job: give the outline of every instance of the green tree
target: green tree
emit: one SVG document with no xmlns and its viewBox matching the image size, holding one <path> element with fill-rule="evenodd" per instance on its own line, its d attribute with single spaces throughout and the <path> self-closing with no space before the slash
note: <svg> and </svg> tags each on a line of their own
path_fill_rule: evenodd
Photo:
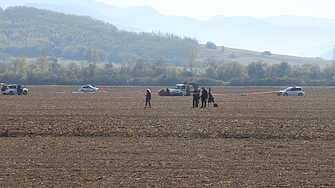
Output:
<svg viewBox="0 0 335 188">
<path fill-rule="evenodd" d="M 47 74 L 48 70 L 47 64 L 47 60 L 46 57 L 41 54 L 40 54 L 38 59 L 37 60 L 37 68 L 41 69 L 37 72 L 41 72 L 42 75 Z"/>
<path fill-rule="evenodd" d="M 223 64 L 219 66 L 218 71 L 218 79 L 225 81 L 229 81 L 235 78 L 241 78 L 245 76 L 245 67 L 240 63 L 236 61 L 231 61 L 226 64 Z"/>
<path fill-rule="evenodd" d="M 247 67 L 249 77 L 255 79 L 265 78 L 265 74 L 268 67 L 268 63 L 264 62 L 264 63 L 260 60 L 258 61 L 254 61 L 248 64 Z"/>
<path fill-rule="evenodd" d="M 329 81 L 333 80 L 334 78 L 334 70 L 335 66 L 334 63 L 335 65 L 334 60 L 331 66 L 328 66 L 328 65 L 322 70 L 322 74 L 321 72 L 323 78 Z"/>
<path fill-rule="evenodd" d="M 231 52 L 228 54 L 228 58 L 235 59 L 239 56 L 238 55 L 236 52 Z"/>
<path fill-rule="evenodd" d="M 157 66 L 164 66 L 162 67 L 166 66 L 167 62 L 165 58 L 163 57 L 156 57 L 154 60 L 154 65 Z"/>
<path fill-rule="evenodd" d="M 209 40 L 206 44 L 206 48 L 213 49 L 215 49 L 216 51 L 217 47 L 216 44 L 210 41 Z"/>
<path fill-rule="evenodd" d="M 19 76 L 21 78 L 25 76 L 26 66 L 26 57 L 25 57 L 21 55 L 22 56 L 18 57 L 13 61 L 14 69 L 15 74 Z"/>
<path fill-rule="evenodd" d="M 286 77 L 284 76 L 290 77 L 291 75 L 292 70 L 291 65 L 287 62 L 284 61 L 280 63 L 277 68 L 278 68 L 277 72 L 279 77 Z"/>
<path fill-rule="evenodd" d="M 67 75 L 77 75 L 78 74 L 80 69 L 78 65 L 74 62 L 72 62 L 68 65 L 68 69 L 67 69 L 69 74 Z"/>
<path fill-rule="evenodd" d="M 222 46 L 221 51 L 221 53 L 224 53 L 225 52 L 225 48 L 226 47 Z"/>
<path fill-rule="evenodd" d="M 193 71 L 194 69 L 197 65 L 197 63 L 195 59 L 197 58 L 197 53 L 193 48 L 188 54 L 188 65 L 190 69 L 191 74 L 193 74 Z"/>
<path fill-rule="evenodd" d="M 95 68 L 96 70 L 96 66 L 100 61 L 100 57 L 99 56 L 100 52 L 96 49 L 94 49 L 92 53 L 93 59 L 94 70 Z"/>
<path fill-rule="evenodd" d="M 217 69 L 219 65 L 218 64 L 216 60 L 216 56 L 214 54 L 209 56 L 205 58 L 204 58 L 203 62 L 203 66 L 205 71 L 205 76 L 209 78 L 216 79 L 217 77 Z"/>
<path fill-rule="evenodd" d="M 60 72 L 61 65 L 58 63 L 58 59 L 56 57 L 52 62 L 50 66 L 51 71 L 49 71 L 57 75 L 60 75 L 61 70 Z"/>
<path fill-rule="evenodd" d="M 134 71 L 133 73 L 134 77 L 142 77 L 149 76 L 145 73 L 147 73 L 147 63 L 146 59 L 142 58 L 138 58 L 135 63 L 134 67 Z"/>
<path fill-rule="evenodd" d="M 90 64 L 92 57 L 92 52 L 91 48 L 88 48 L 85 52 L 86 60 L 88 64 Z"/>
<path fill-rule="evenodd" d="M 307 74 L 310 79 L 314 79 L 315 80 L 319 79 L 319 78 L 321 75 L 321 70 L 318 64 L 305 64 L 302 66 L 306 65 L 307 69 Z"/>
<path fill-rule="evenodd" d="M 306 78 L 306 74 L 303 70 L 302 66 L 300 66 L 296 65 L 292 67 L 292 77 L 295 78 Z"/>
<path fill-rule="evenodd" d="M 203 66 L 206 67 L 210 66 L 214 68 L 215 69 L 219 68 L 218 67 L 217 58 L 216 60 L 216 56 L 217 55 L 213 54 L 207 57 L 203 60 Z"/>
</svg>

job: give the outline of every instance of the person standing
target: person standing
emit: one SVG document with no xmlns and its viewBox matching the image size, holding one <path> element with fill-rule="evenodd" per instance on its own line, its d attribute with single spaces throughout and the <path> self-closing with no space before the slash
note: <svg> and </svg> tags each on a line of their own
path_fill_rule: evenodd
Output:
<svg viewBox="0 0 335 188">
<path fill-rule="evenodd" d="M 198 107 L 199 101 L 199 90 L 196 88 L 193 92 L 193 108 L 196 107 Z"/>
<path fill-rule="evenodd" d="M 206 103 L 208 96 L 206 89 L 203 87 L 202 86 L 201 98 L 202 104 L 201 108 L 206 108 Z"/>
<path fill-rule="evenodd" d="M 21 88 L 20 83 L 17 87 L 17 94 L 20 95 L 21 95 Z"/>
<path fill-rule="evenodd" d="M 151 108 L 151 102 L 150 104 L 151 98 L 151 92 L 148 88 L 147 90 L 146 97 L 146 102 L 145 109 L 147 106 L 147 104 L 149 104 L 149 108 Z"/>
<path fill-rule="evenodd" d="M 208 107 L 210 102 L 211 104 L 211 102 L 215 103 L 214 98 L 211 93 L 211 89 L 209 86 L 208 97 Z"/>
</svg>

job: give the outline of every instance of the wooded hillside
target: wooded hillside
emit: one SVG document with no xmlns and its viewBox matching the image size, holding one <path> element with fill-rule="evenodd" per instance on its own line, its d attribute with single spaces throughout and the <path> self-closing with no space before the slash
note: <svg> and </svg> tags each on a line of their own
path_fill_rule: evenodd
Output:
<svg viewBox="0 0 335 188">
<path fill-rule="evenodd" d="M 3 57 L 7 55 L 16 57 L 22 55 L 26 57 L 38 57 L 42 49 L 49 56 L 53 56 L 56 58 L 63 58 L 75 60 L 87 60 L 86 52 L 95 49 L 99 50 L 99 56 L 102 61 L 111 61 L 121 63 L 122 60 L 135 59 L 141 57 L 145 57 L 149 62 L 156 57 L 163 57 L 174 62 L 180 59 L 186 61 L 187 53 L 192 49 L 198 49 L 198 44 L 197 40 L 185 37 L 184 38 L 171 34 L 164 34 L 159 32 L 153 33 L 141 32 L 143 33 L 136 33 L 118 30 L 114 25 L 85 16 L 68 15 L 51 11 L 38 9 L 29 7 L 11 7 L 4 10 L 0 9 L 0 51 Z"/>
</svg>

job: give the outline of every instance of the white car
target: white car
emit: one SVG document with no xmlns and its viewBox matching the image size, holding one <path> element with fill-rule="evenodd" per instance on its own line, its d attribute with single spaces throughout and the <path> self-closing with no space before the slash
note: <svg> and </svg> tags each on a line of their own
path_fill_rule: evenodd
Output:
<svg viewBox="0 0 335 188">
<path fill-rule="evenodd" d="M 193 95 L 194 87 L 193 85 L 187 84 L 177 84 L 173 87 L 174 88 L 170 90 L 171 95 L 174 96 L 192 95 Z M 189 93 L 188 94 L 187 89 L 189 89 Z"/>
<path fill-rule="evenodd" d="M 280 96 L 303 96 L 305 93 L 303 88 L 299 87 L 289 87 L 285 89 L 278 92 L 277 95 Z"/>
<path fill-rule="evenodd" d="M 3 87 L 1 89 L 2 94 L 7 95 L 11 95 L 18 94 L 17 90 L 17 86 L 19 85 L 13 84 L 8 84 L 10 85 L 5 86 L 7 85 L 3 85 Z M 28 89 L 26 88 L 21 87 L 21 94 L 26 95 L 28 94 Z"/>
<path fill-rule="evenodd" d="M 79 89 L 80 92 L 95 92 L 100 91 L 99 88 L 97 88 L 91 85 L 83 85 L 85 86 L 81 86 Z"/>
</svg>

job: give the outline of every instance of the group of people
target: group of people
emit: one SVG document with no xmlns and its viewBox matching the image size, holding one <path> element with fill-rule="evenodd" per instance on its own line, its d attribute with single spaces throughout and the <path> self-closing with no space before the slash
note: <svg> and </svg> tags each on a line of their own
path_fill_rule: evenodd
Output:
<svg viewBox="0 0 335 188">
<path fill-rule="evenodd" d="M 208 98 L 208 103 L 214 102 L 214 98 L 211 93 L 211 88 L 209 88 L 209 93 L 203 86 L 202 89 L 201 94 L 200 92 L 196 87 L 194 91 L 193 92 L 193 108 L 198 107 L 199 105 L 199 100 L 201 97 L 201 101 L 202 103 L 201 108 L 206 108 L 207 100 Z M 150 89 L 147 89 L 146 94 L 146 102 L 145 107 L 146 109 L 148 104 L 149 104 L 149 108 L 151 108 L 151 93 Z"/>
<path fill-rule="evenodd" d="M 213 102 L 214 104 L 214 99 L 210 91 L 211 91 L 211 88 L 209 88 L 209 92 L 207 92 L 207 91 L 203 86 L 202 89 L 201 94 L 200 91 L 196 88 L 193 92 L 193 108 L 198 107 L 199 105 L 199 99 L 201 99 L 201 108 L 206 108 L 207 100 L 208 98 L 208 103 L 209 103 Z"/>
</svg>

